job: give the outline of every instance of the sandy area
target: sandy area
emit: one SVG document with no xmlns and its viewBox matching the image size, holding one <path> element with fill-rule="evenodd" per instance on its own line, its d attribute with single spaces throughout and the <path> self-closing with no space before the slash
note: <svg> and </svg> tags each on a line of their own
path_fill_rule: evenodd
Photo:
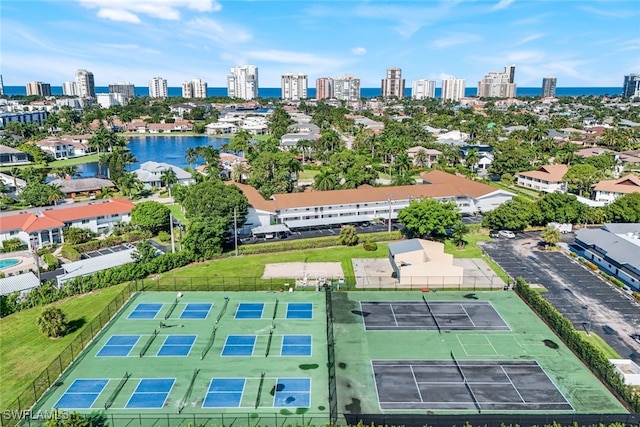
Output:
<svg viewBox="0 0 640 427">
<path fill-rule="evenodd" d="M 311 263 L 299 262 L 292 262 L 288 263 L 278 263 L 265 265 L 264 273 L 262 279 L 279 278 L 304 279 L 314 280 L 318 278 L 342 278 L 344 275 L 340 262 L 315 262 Z"/>
</svg>

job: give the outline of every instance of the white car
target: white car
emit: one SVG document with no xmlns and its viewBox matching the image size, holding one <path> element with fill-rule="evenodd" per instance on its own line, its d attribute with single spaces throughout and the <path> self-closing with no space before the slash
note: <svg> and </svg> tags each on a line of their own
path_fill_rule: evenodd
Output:
<svg viewBox="0 0 640 427">
<path fill-rule="evenodd" d="M 500 230 L 497 234 L 501 237 L 512 239 L 510 238 L 515 238 L 515 234 L 511 231 L 507 230 Z"/>
</svg>

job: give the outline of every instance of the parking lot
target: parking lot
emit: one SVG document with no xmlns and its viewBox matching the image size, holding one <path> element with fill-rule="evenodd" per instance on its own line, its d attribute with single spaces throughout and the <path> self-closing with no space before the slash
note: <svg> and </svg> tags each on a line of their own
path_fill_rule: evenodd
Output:
<svg viewBox="0 0 640 427">
<path fill-rule="evenodd" d="M 629 336 L 640 331 L 640 308 L 630 295 L 604 280 L 600 276 L 586 268 L 563 251 L 538 251 L 539 235 L 535 233 L 520 233 L 513 239 L 497 239 L 483 244 L 484 251 L 513 278 L 521 277 L 534 286 L 538 284 L 547 290 L 541 294 L 579 329 L 595 332 L 623 357 L 640 362 L 640 345 Z M 572 240 L 572 235 L 566 235 L 563 239 L 569 244 Z"/>
<path fill-rule="evenodd" d="M 342 225 L 340 224 L 333 225 L 305 229 L 293 230 L 284 237 L 273 234 L 268 237 L 256 237 L 249 235 L 241 235 L 238 242 L 240 244 L 248 244 L 261 243 L 275 241 L 282 239 L 289 239 L 293 240 L 327 236 L 339 236 Z M 388 231 L 388 225 L 381 223 L 371 223 L 367 225 L 354 225 L 358 234 L 360 235 L 368 233 Z M 393 223 L 392 226 L 392 230 L 397 230 L 400 225 Z M 366 238 L 362 236 L 362 240 L 366 240 Z"/>
</svg>

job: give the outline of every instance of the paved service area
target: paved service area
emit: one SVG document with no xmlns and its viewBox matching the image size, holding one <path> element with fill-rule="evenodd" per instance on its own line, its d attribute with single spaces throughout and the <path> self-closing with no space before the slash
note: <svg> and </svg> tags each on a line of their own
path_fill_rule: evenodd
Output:
<svg viewBox="0 0 640 427">
<path fill-rule="evenodd" d="M 547 252 L 538 250 L 539 235 L 535 233 L 522 233 L 515 239 L 499 239 L 481 244 L 485 252 L 513 278 L 521 277 L 533 285 L 539 284 L 548 290 L 541 294 L 573 323 L 576 328 L 593 331 L 601 337 L 624 358 L 629 358 L 640 363 L 640 345 L 629 336 L 640 331 L 640 308 L 630 295 L 617 288 L 572 258 L 564 251 Z"/>
</svg>

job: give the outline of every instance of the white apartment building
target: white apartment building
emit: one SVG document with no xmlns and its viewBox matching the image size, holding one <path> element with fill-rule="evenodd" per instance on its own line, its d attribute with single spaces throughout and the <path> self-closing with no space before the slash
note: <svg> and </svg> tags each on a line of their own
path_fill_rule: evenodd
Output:
<svg viewBox="0 0 640 427">
<path fill-rule="evenodd" d="M 94 76 L 92 72 L 82 69 L 78 69 L 75 74 L 77 94 L 78 96 L 83 97 L 91 98 L 95 97 L 95 87 Z"/>
<path fill-rule="evenodd" d="M 381 84 L 381 93 L 382 97 L 393 97 L 402 98 L 404 95 L 405 81 L 402 77 L 402 72 L 400 68 L 388 68 L 386 71 L 386 78 L 382 79 Z"/>
<path fill-rule="evenodd" d="M 412 82 L 412 99 L 419 100 L 430 98 L 435 98 L 435 92 L 436 82 L 425 79 L 420 79 Z"/>
<path fill-rule="evenodd" d="M 477 96 L 480 97 L 503 98 L 511 98 L 515 97 L 516 91 L 516 86 L 514 81 L 515 71 L 515 65 L 510 65 L 512 66 L 505 67 L 503 72 L 489 72 L 478 84 L 478 89 Z"/>
<path fill-rule="evenodd" d="M 135 88 L 134 84 L 127 82 L 117 82 L 119 83 L 109 84 L 109 94 L 121 94 L 126 101 L 135 97 Z"/>
<path fill-rule="evenodd" d="M 68 81 L 67 82 L 63 82 L 62 87 L 63 91 L 63 95 L 68 96 L 77 96 L 78 94 L 76 82 Z"/>
<path fill-rule="evenodd" d="M 445 101 L 452 101 L 456 102 L 461 100 L 465 95 L 465 79 L 457 79 L 453 77 L 446 79 L 442 80 L 442 88 L 441 99 Z"/>
<path fill-rule="evenodd" d="M 109 108 L 113 106 L 122 106 L 126 105 L 126 99 L 124 95 L 120 93 L 97 93 L 96 96 L 97 103 L 101 106 L 101 108 L 105 109 Z"/>
<path fill-rule="evenodd" d="M 308 98 L 307 91 L 308 93 L 308 78 L 306 74 L 297 74 L 287 73 L 281 76 L 281 83 L 282 99 L 285 100 L 296 101 Z"/>
<path fill-rule="evenodd" d="M 193 80 L 182 82 L 182 98 L 207 98 L 207 83 L 199 79 L 191 79 Z"/>
<path fill-rule="evenodd" d="M 350 74 L 346 74 L 345 76 L 339 77 L 334 80 L 334 96 L 337 100 L 352 101 L 358 101 L 360 98 L 360 79 L 356 78 Z"/>
<path fill-rule="evenodd" d="M 230 73 L 227 77 L 228 96 L 232 98 L 238 98 L 246 100 L 251 100 L 258 97 L 258 89 L 259 85 L 258 80 L 258 67 L 251 65 L 244 65 L 231 68 Z"/>
<path fill-rule="evenodd" d="M 155 77 L 149 80 L 149 96 L 152 98 L 168 98 L 167 80 L 160 77 Z"/>
</svg>

